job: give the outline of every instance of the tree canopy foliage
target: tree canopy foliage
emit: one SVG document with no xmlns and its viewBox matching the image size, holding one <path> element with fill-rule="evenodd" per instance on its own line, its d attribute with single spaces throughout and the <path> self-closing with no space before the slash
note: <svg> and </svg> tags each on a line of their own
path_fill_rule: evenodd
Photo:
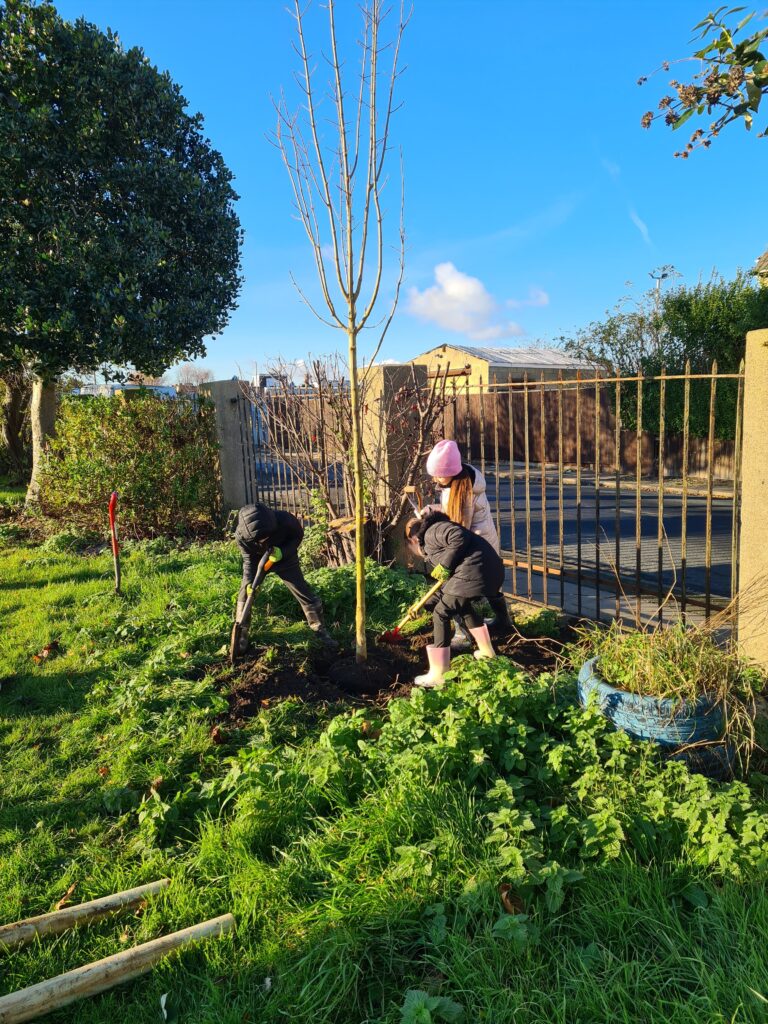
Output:
<svg viewBox="0 0 768 1024">
<path fill-rule="evenodd" d="M 112 31 L 104 32 L 82 19 L 68 24 L 48 1 L 0 0 L 0 367 L 23 365 L 46 383 L 68 370 L 89 371 L 111 365 L 160 375 L 174 361 L 204 354 L 204 338 L 223 329 L 239 290 L 239 250 L 241 237 L 230 170 L 202 133 L 202 116 L 188 114 L 184 97 L 169 75 L 158 71 L 139 48 L 125 49 Z"/>
<path fill-rule="evenodd" d="M 593 322 L 573 335 L 561 339 L 566 348 L 620 375 L 634 375 L 640 371 L 647 376 L 659 375 L 665 368 L 668 374 L 683 374 L 689 361 L 692 374 L 709 373 L 715 360 L 719 373 L 737 373 L 745 353 L 745 338 L 748 331 L 765 327 L 768 322 L 768 288 L 758 286 L 752 275 L 739 271 L 730 282 L 715 272 L 708 281 L 700 281 L 694 286 L 678 285 L 663 291 L 649 290 L 638 298 L 624 298 L 601 320 Z M 737 381 L 718 381 L 716 405 L 717 436 L 734 437 Z M 690 427 L 693 434 L 705 437 L 708 431 L 709 387 L 708 381 L 693 381 L 691 387 Z M 682 430 L 683 410 L 683 386 L 673 381 L 667 388 L 666 424 L 670 431 Z M 644 393 L 645 418 L 650 430 L 659 421 L 659 388 L 649 386 Z M 634 426 L 635 418 L 632 396 L 627 392 L 621 415 L 626 427 Z"/>
<path fill-rule="evenodd" d="M 768 50 L 761 49 L 768 36 L 768 25 L 737 41 L 737 36 L 750 24 L 754 25 L 755 11 L 747 14 L 734 24 L 732 20 L 746 8 L 721 6 L 694 27 L 694 34 L 705 43 L 691 57 L 682 59 L 696 61 L 700 70 L 686 83 L 673 78 L 668 85 L 676 92 L 662 97 L 656 111 L 648 110 L 641 119 L 642 127 L 649 128 L 655 120 L 661 119 L 675 131 L 692 119 L 705 114 L 714 118 L 707 129 L 697 128 L 684 148 L 674 154 L 685 159 L 696 147 L 708 148 L 726 125 L 741 120 L 747 130 L 751 130 L 762 99 L 768 90 Z M 666 60 L 659 70 L 669 71 L 671 64 Z M 768 133 L 767 125 L 757 136 L 763 139 Z M 637 84 L 643 85 L 649 78 L 643 75 Z"/>
</svg>

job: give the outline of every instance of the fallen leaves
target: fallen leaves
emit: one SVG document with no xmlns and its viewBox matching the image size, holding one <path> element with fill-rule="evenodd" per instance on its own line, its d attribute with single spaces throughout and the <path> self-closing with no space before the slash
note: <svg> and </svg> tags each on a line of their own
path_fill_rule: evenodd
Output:
<svg viewBox="0 0 768 1024">
<path fill-rule="evenodd" d="M 37 653 L 32 655 L 32 661 L 38 664 L 47 660 L 51 657 L 61 653 L 61 647 L 58 641 L 55 640 L 48 643 Z"/>
<path fill-rule="evenodd" d="M 515 892 L 510 884 L 506 883 L 499 884 L 499 893 L 501 901 L 505 911 L 509 914 L 515 915 L 523 913 L 524 908 L 523 903 Z"/>
</svg>

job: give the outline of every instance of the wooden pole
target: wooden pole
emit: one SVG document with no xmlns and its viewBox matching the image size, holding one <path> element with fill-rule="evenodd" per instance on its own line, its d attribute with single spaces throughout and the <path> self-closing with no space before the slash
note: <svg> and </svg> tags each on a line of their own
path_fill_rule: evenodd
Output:
<svg viewBox="0 0 768 1024">
<path fill-rule="evenodd" d="M 0 949 L 27 945 L 38 936 L 57 935 L 80 924 L 93 921 L 116 914 L 125 909 L 138 905 L 146 898 L 156 894 L 170 885 L 170 879 L 165 878 L 135 888 L 49 913 L 36 916 L 14 923 L 0 926 Z"/>
<path fill-rule="evenodd" d="M 196 941 L 228 933 L 234 928 L 234 919 L 230 913 L 159 938 L 76 969 L 0 998 L 0 1024 L 22 1024 L 85 997 L 96 995 L 148 972 L 156 963 L 172 951 Z"/>
</svg>

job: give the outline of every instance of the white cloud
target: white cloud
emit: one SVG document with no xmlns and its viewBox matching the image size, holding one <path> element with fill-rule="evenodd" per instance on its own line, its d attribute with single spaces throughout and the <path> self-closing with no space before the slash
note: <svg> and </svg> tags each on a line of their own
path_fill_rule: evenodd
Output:
<svg viewBox="0 0 768 1024">
<path fill-rule="evenodd" d="M 498 304 L 479 279 L 461 272 L 449 261 L 437 265 L 434 270 L 435 284 L 420 292 L 416 287 L 410 288 L 408 296 L 408 312 L 423 320 L 434 323 L 447 330 L 462 334 L 475 341 L 487 341 L 524 334 L 519 324 L 500 318 Z"/>
<path fill-rule="evenodd" d="M 618 164 L 608 159 L 602 159 L 602 165 L 606 171 L 613 180 L 617 180 L 620 176 L 621 171 Z"/>
<path fill-rule="evenodd" d="M 631 221 L 637 228 L 646 244 L 650 246 L 652 244 L 648 228 L 645 222 L 639 216 L 634 208 L 630 207 L 628 211 Z"/>
<path fill-rule="evenodd" d="M 550 299 L 548 293 L 542 289 L 531 286 L 529 290 L 528 298 L 523 300 L 509 299 L 506 304 L 511 308 L 530 307 L 543 307 L 549 305 Z"/>
</svg>

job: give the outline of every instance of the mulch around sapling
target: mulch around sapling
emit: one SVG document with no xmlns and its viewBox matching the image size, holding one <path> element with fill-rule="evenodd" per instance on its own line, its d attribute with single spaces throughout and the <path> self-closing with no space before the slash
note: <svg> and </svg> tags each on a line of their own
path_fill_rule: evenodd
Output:
<svg viewBox="0 0 768 1024">
<path fill-rule="evenodd" d="M 427 669 L 423 648 L 429 641 L 428 637 L 418 636 L 396 646 L 369 642 L 368 662 L 358 666 L 352 652 L 341 651 L 331 656 L 321 651 L 310 652 L 297 658 L 295 652 L 253 648 L 237 663 L 234 676 L 229 676 L 229 720 L 242 721 L 253 717 L 273 704 L 293 697 L 310 704 L 347 704 L 353 706 L 382 706 L 395 698 L 407 696 L 411 691 L 413 677 Z"/>
<path fill-rule="evenodd" d="M 407 637 L 394 645 L 369 640 L 368 662 L 358 666 L 352 651 L 341 651 L 331 655 L 321 650 L 302 653 L 274 648 L 252 648 L 238 663 L 234 671 L 226 669 L 224 674 L 227 682 L 229 711 L 226 717 L 232 722 L 243 722 L 284 699 L 299 699 L 309 704 L 383 707 L 392 700 L 410 695 L 414 677 L 428 669 L 425 647 L 431 642 L 431 633 Z M 562 657 L 563 645 L 571 639 L 572 629 L 565 627 L 559 639 L 547 638 L 530 639 L 518 635 L 495 645 L 498 652 L 532 674 L 555 671 Z"/>
</svg>

